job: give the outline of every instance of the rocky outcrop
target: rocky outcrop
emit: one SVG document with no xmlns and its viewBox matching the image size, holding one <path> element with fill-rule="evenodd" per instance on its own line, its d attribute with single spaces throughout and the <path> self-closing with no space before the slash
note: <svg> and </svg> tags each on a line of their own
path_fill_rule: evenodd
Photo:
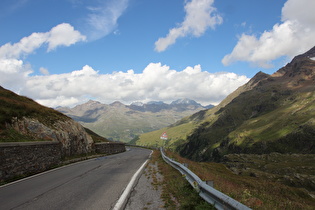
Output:
<svg viewBox="0 0 315 210">
<path fill-rule="evenodd" d="M 93 151 L 94 149 L 93 139 L 87 134 L 82 126 L 78 123 L 70 119 L 66 120 L 60 120 L 56 121 L 51 125 L 46 125 L 40 122 L 34 118 L 30 118 L 24 117 L 21 119 L 13 118 L 11 123 L 6 125 L 7 128 L 12 128 L 21 134 L 30 136 L 36 139 L 36 138 L 51 141 L 61 142 L 62 146 L 62 152 L 64 156 L 69 156 L 79 154 L 85 154 Z"/>
</svg>

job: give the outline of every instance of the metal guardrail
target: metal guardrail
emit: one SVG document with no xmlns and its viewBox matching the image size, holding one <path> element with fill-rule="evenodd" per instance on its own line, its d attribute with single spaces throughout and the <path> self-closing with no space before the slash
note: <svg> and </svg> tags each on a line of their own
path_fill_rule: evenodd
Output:
<svg viewBox="0 0 315 210">
<path fill-rule="evenodd" d="M 203 181 L 196 175 L 186 167 L 183 165 L 171 159 L 165 155 L 162 148 L 160 148 L 162 156 L 165 162 L 166 162 L 180 172 L 192 186 L 199 194 L 203 199 L 209 203 L 215 205 L 213 206 L 219 210 L 233 209 L 244 210 L 249 210 L 250 208 L 239 202 L 208 185 Z"/>
</svg>

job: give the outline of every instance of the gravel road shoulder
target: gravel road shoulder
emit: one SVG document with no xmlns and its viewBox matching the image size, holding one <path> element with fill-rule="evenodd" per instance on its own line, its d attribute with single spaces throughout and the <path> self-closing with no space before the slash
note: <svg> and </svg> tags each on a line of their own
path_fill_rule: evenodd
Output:
<svg viewBox="0 0 315 210">
<path fill-rule="evenodd" d="M 156 163 L 149 162 L 149 163 L 142 174 L 137 184 L 134 188 L 126 205 L 125 210 L 143 209 L 148 210 L 165 209 L 164 206 L 164 202 L 161 198 L 162 188 L 159 183 L 161 183 L 162 179 L 163 179 L 162 175 L 158 172 L 158 168 Z"/>
</svg>

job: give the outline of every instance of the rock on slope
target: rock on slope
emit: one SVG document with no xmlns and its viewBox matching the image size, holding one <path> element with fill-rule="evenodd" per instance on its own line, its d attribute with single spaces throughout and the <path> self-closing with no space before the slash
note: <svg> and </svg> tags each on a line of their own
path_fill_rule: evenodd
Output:
<svg viewBox="0 0 315 210">
<path fill-rule="evenodd" d="M 78 123 L 71 119 L 63 120 L 56 120 L 52 125 L 48 126 L 42 123 L 35 118 L 30 118 L 24 117 L 21 119 L 15 118 L 12 119 L 11 123 L 7 123 L 6 126 L 8 129 L 12 128 L 16 131 L 23 135 L 30 136 L 35 139 L 40 139 L 50 141 L 57 141 L 62 143 L 63 151 L 63 155 L 68 156 L 78 154 L 84 154 L 92 152 L 93 141 L 91 137 L 87 134 L 82 126 Z"/>
<path fill-rule="evenodd" d="M 0 141 L 33 141 L 40 140 L 57 141 L 62 143 L 63 152 L 66 156 L 91 152 L 93 148 L 93 140 L 90 135 L 89 136 L 81 125 L 70 118 L 52 109 L 42 106 L 30 99 L 16 94 L 10 91 L 0 87 L 0 98 L 1 102 L 0 107 Z"/>
</svg>

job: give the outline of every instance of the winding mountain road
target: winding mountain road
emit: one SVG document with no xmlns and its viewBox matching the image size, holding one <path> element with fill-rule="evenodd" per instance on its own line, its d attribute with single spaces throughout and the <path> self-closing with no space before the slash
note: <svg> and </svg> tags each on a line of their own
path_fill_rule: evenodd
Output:
<svg viewBox="0 0 315 210">
<path fill-rule="evenodd" d="M 148 158 L 151 151 L 146 149 L 136 148 L 129 148 L 126 152 L 118 154 L 92 159 L 69 165 L 46 172 L 17 182 L 0 187 L 0 210 L 15 209 L 43 209 L 47 210 L 52 209 L 76 209 L 80 210 L 87 209 L 91 210 L 96 209 L 111 209 L 115 204 L 133 175 Z"/>
</svg>

